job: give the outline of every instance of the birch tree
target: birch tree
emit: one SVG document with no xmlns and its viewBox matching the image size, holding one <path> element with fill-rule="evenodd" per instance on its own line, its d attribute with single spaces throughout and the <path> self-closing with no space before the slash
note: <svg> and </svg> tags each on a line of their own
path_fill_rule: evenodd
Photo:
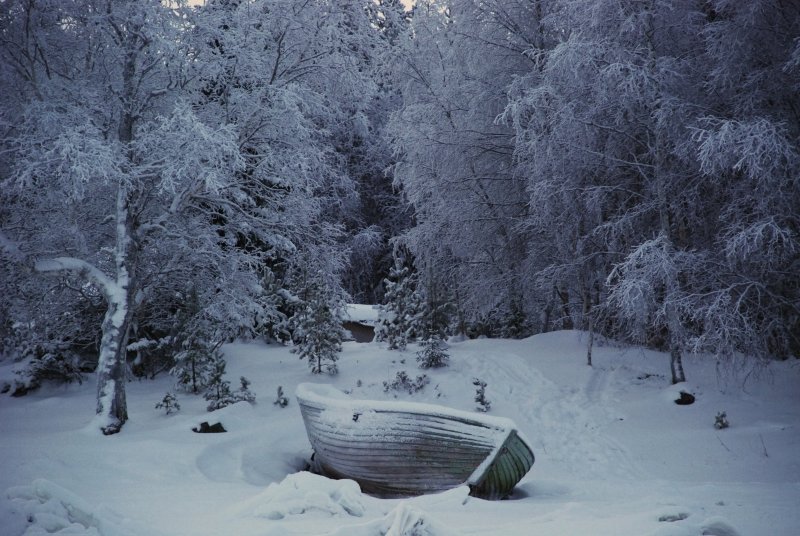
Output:
<svg viewBox="0 0 800 536">
<path fill-rule="evenodd" d="M 693 131 L 692 142 L 688 147 L 696 157 L 704 180 L 713 187 L 718 218 L 706 273 L 714 275 L 714 283 L 692 297 L 695 320 L 704 327 L 692 340 L 698 351 L 717 353 L 721 363 L 741 368 L 741 355 L 784 358 L 800 354 L 800 270 L 800 220 L 797 208 L 800 204 L 800 101 L 797 90 L 800 85 L 800 50 L 796 37 L 800 31 L 800 6 L 795 2 L 761 0 L 745 4 L 709 2 L 706 7 L 708 23 L 703 30 L 705 73 L 709 104 Z"/>
<path fill-rule="evenodd" d="M 395 65 L 404 80 L 402 108 L 393 115 L 390 130 L 398 160 L 393 170 L 395 180 L 414 209 L 415 225 L 404 234 L 403 241 L 414 253 L 427 295 L 446 294 L 471 321 L 485 315 L 508 316 L 511 303 L 525 304 L 519 268 L 527 240 L 517 224 L 527 211 L 523 181 L 513 173 L 513 149 L 512 130 L 495 120 L 505 105 L 505 86 L 517 74 L 532 64 L 524 52 L 536 37 L 531 29 L 538 22 L 535 6 L 522 2 L 489 2 L 455 1 L 451 2 L 419 2 L 415 8 L 411 32 Z"/>
<path fill-rule="evenodd" d="M 2 61 L 14 66 L 15 77 L 6 82 L 24 91 L 20 111 L 4 143 L 13 153 L 12 173 L 4 178 L 3 191 L 13 203 L 6 227 L 40 273 L 77 273 L 104 296 L 107 308 L 102 324 L 97 371 L 97 426 L 106 434 L 117 433 L 127 419 L 125 392 L 127 346 L 134 320 L 143 303 L 151 302 L 169 278 L 198 271 L 208 276 L 219 307 L 230 308 L 219 315 L 239 320 L 246 326 L 258 312 L 259 281 L 254 268 L 264 253 L 239 246 L 242 239 L 281 240 L 260 215 L 256 200 L 267 188 L 247 181 L 240 171 L 245 168 L 236 135 L 228 125 L 205 125 L 182 95 L 193 74 L 185 32 L 191 14 L 180 5 L 168 7 L 160 2 L 87 1 L 68 4 L 19 2 L 11 6 L 9 41 Z"/>
</svg>

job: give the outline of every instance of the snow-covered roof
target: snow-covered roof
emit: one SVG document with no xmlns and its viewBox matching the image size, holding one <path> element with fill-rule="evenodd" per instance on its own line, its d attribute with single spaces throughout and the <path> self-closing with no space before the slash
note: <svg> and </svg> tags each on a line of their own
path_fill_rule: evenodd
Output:
<svg viewBox="0 0 800 536">
<path fill-rule="evenodd" d="M 367 325 L 374 325 L 377 323 L 379 314 L 378 305 L 364 304 L 347 304 L 345 314 L 345 320 L 349 320 Z"/>
</svg>

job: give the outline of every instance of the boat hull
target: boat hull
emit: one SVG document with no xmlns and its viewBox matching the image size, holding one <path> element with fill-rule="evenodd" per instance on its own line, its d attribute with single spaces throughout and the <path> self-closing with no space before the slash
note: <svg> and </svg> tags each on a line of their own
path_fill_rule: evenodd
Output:
<svg viewBox="0 0 800 536">
<path fill-rule="evenodd" d="M 440 406 L 376 401 L 350 400 L 327 386 L 302 384 L 298 388 L 297 397 L 310 442 L 315 452 L 314 459 L 316 469 L 329 477 L 354 479 L 365 492 L 384 497 L 409 496 L 437 492 L 468 484 L 472 495 L 489 499 L 499 499 L 508 496 L 534 463 L 534 455 L 528 444 L 520 437 L 511 421 L 469 414 Z"/>
</svg>

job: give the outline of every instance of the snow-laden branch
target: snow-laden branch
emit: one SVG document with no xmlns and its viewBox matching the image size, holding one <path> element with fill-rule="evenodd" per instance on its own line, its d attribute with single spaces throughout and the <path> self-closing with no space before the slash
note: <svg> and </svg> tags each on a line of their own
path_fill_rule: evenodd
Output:
<svg viewBox="0 0 800 536">
<path fill-rule="evenodd" d="M 48 272 L 71 271 L 80 273 L 88 277 L 91 281 L 99 286 L 107 299 L 118 294 L 118 284 L 98 268 L 86 261 L 80 259 L 69 257 L 58 257 L 52 259 L 40 260 L 35 263 L 35 269 L 40 272 Z"/>
</svg>

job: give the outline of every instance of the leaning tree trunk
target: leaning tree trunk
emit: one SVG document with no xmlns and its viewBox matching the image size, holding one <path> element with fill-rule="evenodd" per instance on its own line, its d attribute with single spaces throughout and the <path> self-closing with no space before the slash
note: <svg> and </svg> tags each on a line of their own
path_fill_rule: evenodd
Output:
<svg viewBox="0 0 800 536">
<path fill-rule="evenodd" d="M 82 274 L 102 291 L 108 306 L 101 329 L 102 333 L 97 370 L 97 423 L 105 435 L 117 433 L 128 418 L 127 413 L 125 393 L 126 369 L 126 351 L 128 334 L 135 306 L 136 284 L 135 271 L 137 252 L 129 231 L 132 227 L 123 192 L 117 201 L 117 242 L 115 250 L 115 275 L 111 277 L 89 262 L 78 258 L 66 257 L 37 261 L 34 268 L 41 272 L 51 272 L 72 271 Z"/>
<path fill-rule="evenodd" d="M 102 336 L 97 371 L 97 400 L 96 411 L 99 421 L 99 426 L 104 435 L 108 435 L 118 432 L 128 419 L 125 390 L 126 373 L 125 350 L 130 315 L 127 300 L 121 300 L 109 304 L 102 326 Z"/>
<path fill-rule="evenodd" d="M 131 236 L 130 230 L 133 226 L 132 217 L 129 211 L 126 189 L 120 186 L 117 198 L 116 216 L 117 220 L 115 258 L 116 281 L 107 292 L 108 308 L 102 326 L 102 334 L 97 373 L 97 406 L 96 411 L 102 432 L 106 435 L 117 433 L 128 419 L 125 389 L 127 366 L 126 360 L 128 335 L 135 305 L 136 283 L 135 271 L 137 253 L 135 243 Z"/>
<path fill-rule="evenodd" d="M 115 280 L 106 293 L 109 306 L 103 322 L 101 345 L 97 373 L 97 416 L 102 432 L 106 435 L 117 433 L 128 419 L 125 389 L 127 367 L 126 358 L 127 342 L 136 299 L 136 273 L 137 247 L 132 233 L 135 228 L 135 210 L 131 210 L 131 200 L 136 197 L 126 184 L 120 183 L 117 188 L 115 219 L 116 224 L 115 265 Z M 122 68 L 122 85 L 120 97 L 123 105 L 120 116 L 117 135 L 126 152 L 129 163 L 133 161 L 133 153 L 130 145 L 134 138 L 134 125 L 137 117 L 133 111 L 137 95 L 137 58 L 143 47 L 137 24 L 132 24 L 130 32 L 120 36 L 120 44 L 126 51 Z"/>
</svg>

